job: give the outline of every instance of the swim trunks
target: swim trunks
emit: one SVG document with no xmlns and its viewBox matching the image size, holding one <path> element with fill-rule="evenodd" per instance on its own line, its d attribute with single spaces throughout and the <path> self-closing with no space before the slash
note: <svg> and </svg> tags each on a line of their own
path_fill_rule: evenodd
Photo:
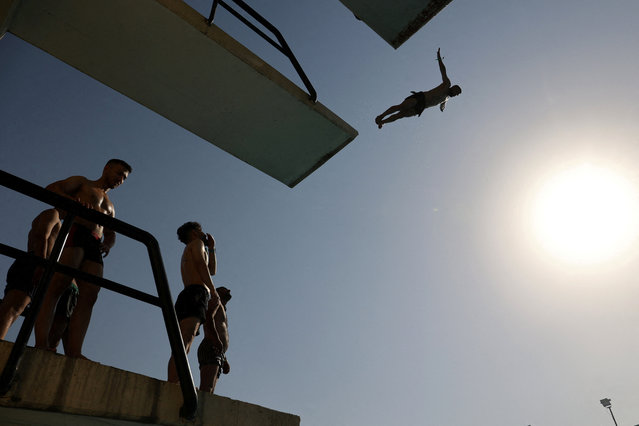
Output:
<svg viewBox="0 0 639 426">
<path fill-rule="evenodd" d="M 103 264 L 102 254 L 100 250 L 100 245 L 101 241 L 100 237 L 84 226 L 76 224 L 73 224 L 70 230 L 65 247 L 79 247 L 84 249 L 84 260 L 89 260 L 101 264 Z"/>
<path fill-rule="evenodd" d="M 198 359 L 200 367 L 207 365 L 216 365 L 219 367 L 217 377 L 219 378 L 222 371 L 222 367 L 225 360 L 225 355 L 210 339 L 204 338 L 198 348 Z"/>
<path fill-rule="evenodd" d="M 195 317 L 199 319 L 200 323 L 204 323 L 206 318 L 207 305 L 210 298 L 208 289 L 204 285 L 194 284 L 185 287 L 179 294 L 175 304 L 175 310 L 179 321 L 186 318 Z"/>
<path fill-rule="evenodd" d="M 424 92 L 417 92 L 411 91 L 412 95 L 411 95 L 405 99 L 415 99 L 417 103 L 416 104 L 414 108 L 415 113 L 420 117 L 421 113 L 425 110 L 426 104 L 425 96 Z"/>
<path fill-rule="evenodd" d="M 28 257 L 22 257 L 15 260 L 10 267 L 7 273 L 5 292 L 5 296 L 9 290 L 19 290 L 27 294 L 32 299 L 37 283 L 34 283 L 34 273 L 38 264 Z"/>
<path fill-rule="evenodd" d="M 72 283 L 65 291 L 60 297 L 56 307 L 55 315 L 65 317 L 63 318 L 69 319 L 71 316 L 77 304 L 79 294 L 79 290 L 76 284 Z"/>
</svg>

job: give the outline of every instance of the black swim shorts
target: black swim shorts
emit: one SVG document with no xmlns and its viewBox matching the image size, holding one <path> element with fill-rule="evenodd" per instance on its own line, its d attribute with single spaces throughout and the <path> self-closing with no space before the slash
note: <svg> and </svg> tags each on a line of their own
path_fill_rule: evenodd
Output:
<svg viewBox="0 0 639 426">
<path fill-rule="evenodd" d="M 405 99 L 414 99 L 418 102 L 417 103 L 414 108 L 415 113 L 419 116 L 421 115 L 425 108 L 425 97 L 424 92 L 417 92 L 411 91 L 412 95 L 411 95 Z"/>
<path fill-rule="evenodd" d="M 206 365 L 216 365 L 219 367 L 217 377 L 219 378 L 222 371 L 222 367 L 225 360 L 225 355 L 210 339 L 204 338 L 198 348 L 198 359 L 200 368 Z"/>
<path fill-rule="evenodd" d="M 65 247 L 79 247 L 84 249 L 84 259 L 98 263 L 102 265 L 103 263 L 102 254 L 100 250 L 100 245 L 101 241 L 99 237 L 82 225 L 74 224 L 70 230 Z"/>
<path fill-rule="evenodd" d="M 175 310 L 179 321 L 186 318 L 195 317 L 199 319 L 200 323 L 204 323 L 206 318 L 207 305 L 210 298 L 208 289 L 204 285 L 194 284 L 186 287 L 178 296 L 175 306 Z"/>
<path fill-rule="evenodd" d="M 32 298 L 37 284 L 33 282 L 34 274 L 38 264 L 28 257 L 22 257 L 15 260 L 10 267 L 7 273 L 5 295 L 6 296 L 7 292 L 11 290 L 19 290 L 25 293 Z"/>
</svg>

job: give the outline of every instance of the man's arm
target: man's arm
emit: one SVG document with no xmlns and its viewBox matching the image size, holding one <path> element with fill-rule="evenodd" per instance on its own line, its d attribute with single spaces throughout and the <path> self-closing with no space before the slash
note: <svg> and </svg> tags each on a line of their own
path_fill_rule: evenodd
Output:
<svg viewBox="0 0 639 426">
<path fill-rule="evenodd" d="M 45 189 L 51 191 L 60 195 L 71 199 L 81 204 L 87 208 L 93 208 L 89 203 L 80 201 L 77 195 L 83 184 L 87 179 L 82 176 L 73 176 L 66 179 L 58 181 L 48 185 Z"/>
<path fill-rule="evenodd" d="M 66 179 L 54 182 L 46 187 L 47 190 L 54 192 L 60 195 L 75 199 L 74 197 L 81 187 L 86 180 L 86 178 L 82 176 L 73 176 Z"/>
<path fill-rule="evenodd" d="M 108 256 L 110 249 L 114 246 L 116 238 L 116 233 L 112 230 L 105 227 L 103 233 L 104 239 L 100 246 L 100 249 L 104 257 Z"/>
<path fill-rule="evenodd" d="M 446 69 L 444 64 L 440 53 L 440 49 L 438 48 L 437 54 L 437 58 L 441 75 L 442 77 L 443 82 L 449 84 L 450 86 L 450 81 L 446 73 Z"/>
<path fill-rule="evenodd" d="M 445 108 L 446 104 L 446 101 L 445 101 L 441 103 L 440 106 L 440 111 L 443 112 Z"/>
<path fill-rule="evenodd" d="M 217 263 L 215 247 L 215 241 L 211 234 L 207 234 L 207 245 L 209 249 L 209 259 L 208 264 L 209 274 L 212 276 L 216 274 L 217 270 Z"/>
</svg>

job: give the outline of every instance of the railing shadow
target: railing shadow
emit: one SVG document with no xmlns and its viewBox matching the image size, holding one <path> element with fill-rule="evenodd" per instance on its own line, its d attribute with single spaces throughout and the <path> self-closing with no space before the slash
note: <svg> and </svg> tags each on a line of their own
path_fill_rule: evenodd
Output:
<svg viewBox="0 0 639 426">
<path fill-rule="evenodd" d="M 135 299 L 161 308 L 169 340 L 180 382 L 184 402 L 179 415 L 190 420 L 195 418 L 198 402 L 197 395 L 174 308 L 158 242 L 150 233 L 119 220 L 87 208 L 72 200 L 61 196 L 0 169 L 0 185 L 21 193 L 65 211 L 66 215 L 50 256 L 45 259 L 4 244 L 0 243 L 0 253 L 13 258 L 28 257 L 45 268 L 32 300 L 30 310 L 27 314 L 0 377 L 0 396 L 7 394 L 16 378 L 16 374 L 48 287 L 54 272 L 59 272 L 94 284 Z M 77 215 L 144 244 L 148 251 L 158 296 L 154 296 L 123 285 L 58 263 L 60 256 L 73 221 Z"/>
</svg>

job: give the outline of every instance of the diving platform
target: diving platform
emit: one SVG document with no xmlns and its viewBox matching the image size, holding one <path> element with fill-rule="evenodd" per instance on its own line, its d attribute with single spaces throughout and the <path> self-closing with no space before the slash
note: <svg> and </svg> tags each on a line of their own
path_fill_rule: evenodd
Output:
<svg viewBox="0 0 639 426">
<path fill-rule="evenodd" d="M 287 185 L 293 187 L 328 160 L 357 136 L 357 131 L 291 81 L 181 0 L 0 0 L 0 36 L 4 29 L 161 115 L 227 152 Z M 154 141 L 145 141 L 151 151 Z"/>
<path fill-rule="evenodd" d="M 19 378 L 6 395 L 0 397 L 0 419 L 3 426 L 23 425 L 36 426 L 59 426 L 73 424 L 91 426 L 156 424 L 174 426 L 187 424 L 194 426 L 206 425 L 225 426 L 300 426 L 299 416 L 220 396 L 200 393 L 196 417 L 192 422 L 179 417 L 179 409 L 183 402 L 179 385 L 166 382 L 83 359 L 75 359 L 33 348 L 27 348 L 18 373 Z M 0 341 L 0 367 L 6 363 L 13 344 L 5 341 Z"/>
<path fill-rule="evenodd" d="M 378 0 L 340 0 L 346 7 L 352 11 L 356 18 L 364 22 L 381 37 L 395 49 L 399 47 L 451 2 L 453 0 L 396 0 L 392 1 Z"/>
</svg>

